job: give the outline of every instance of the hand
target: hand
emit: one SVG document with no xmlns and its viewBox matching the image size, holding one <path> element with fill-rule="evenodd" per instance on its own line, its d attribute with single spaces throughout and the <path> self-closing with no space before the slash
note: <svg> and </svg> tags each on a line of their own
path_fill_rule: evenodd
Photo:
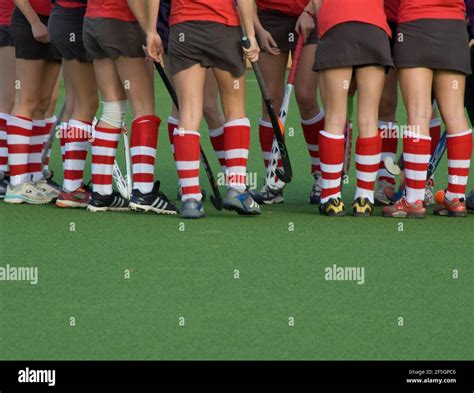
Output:
<svg viewBox="0 0 474 393">
<path fill-rule="evenodd" d="M 470 48 L 474 46 L 474 39 L 471 39 L 469 43 L 469 46 Z"/>
<path fill-rule="evenodd" d="M 302 34 L 304 39 L 305 44 L 311 33 L 315 28 L 315 23 L 314 18 L 310 16 L 307 12 L 303 12 L 298 19 L 296 25 L 295 30 L 298 34 Z"/>
<path fill-rule="evenodd" d="M 264 51 L 270 54 L 275 55 L 279 55 L 281 52 L 277 45 L 272 36 L 267 30 L 261 29 L 261 30 L 257 32 L 257 33 L 261 47 Z"/>
<path fill-rule="evenodd" d="M 147 44 L 147 54 L 149 58 L 156 62 L 159 62 L 162 55 L 164 55 L 164 51 L 163 44 L 161 38 L 157 32 L 152 32 L 147 34 L 146 40 Z"/>
<path fill-rule="evenodd" d="M 250 47 L 248 49 L 244 48 L 243 49 L 244 53 L 244 57 L 245 59 L 250 61 L 251 62 L 257 62 L 259 58 L 260 49 L 257 42 L 255 37 L 250 37 L 249 35 L 248 39 L 250 43 Z"/>
<path fill-rule="evenodd" d="M 46 44 L 50 42 L 49 39 L 48 29 L 47 28 L 42 22 L 38 21 L 38 22 L 31 25 L 31 27 L 34 39 L 42 43 Z"/>
</svg>

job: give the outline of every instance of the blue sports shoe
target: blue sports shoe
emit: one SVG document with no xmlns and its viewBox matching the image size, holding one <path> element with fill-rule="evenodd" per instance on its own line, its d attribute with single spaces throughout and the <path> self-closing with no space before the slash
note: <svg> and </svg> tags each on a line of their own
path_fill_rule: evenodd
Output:
<svg viewBox="0 0 474 393">
<path fill-rule="evenodd" d="M 187 219 L 197 219 L 201 218 L 205 216 L 204 211 L 203 203 L 194 199 L 191 199 L 184 201 L 181 206 L 180 213 L 181 217 Z"/>
<path fill-rule="evenodd" d="M 472 190 L 470 194 L 467 197 L 466 202 L 466 206 L 468 210 L 473 211 L 474 211 L 474 190 Z"/>
<path fill-rule="evenodd" d="M 229 188 L 226 196 L 224 200 L 223 207 L 228 210 L 232 211 L 236 211 L 240 215 L 257 215 L 261 214 L 260 206 L 253 198 L 251 194 L 246 190 L 242 192 L 232 188 Z"/>
</svg>

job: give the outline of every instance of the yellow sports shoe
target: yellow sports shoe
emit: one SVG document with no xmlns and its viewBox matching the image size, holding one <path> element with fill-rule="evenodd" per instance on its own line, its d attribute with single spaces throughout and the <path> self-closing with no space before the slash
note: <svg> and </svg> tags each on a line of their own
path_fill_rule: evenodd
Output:
<svg viewBox="0 0 474 393">
<path fill-rule="evenodd" d="M 346 215 L 344 202 L 343 202 L 341 198 L 337 197 L 338 198 L 333 198 L 329 199 L 326 203 L 320 205 L 319 209 L 321 214 L 326 215 L 330 217 L 339 217 L 344 216 Z"/>
</svg>

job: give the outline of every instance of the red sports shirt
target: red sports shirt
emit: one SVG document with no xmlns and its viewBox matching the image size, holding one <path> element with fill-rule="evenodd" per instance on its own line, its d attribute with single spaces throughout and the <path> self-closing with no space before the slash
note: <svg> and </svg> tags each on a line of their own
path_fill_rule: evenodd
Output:
<svg viewBox="0 0 474 393">
<path fill-rule="evenodd" d="M 86 17 L 91 18 L 107 18 L 120 20 L 125 21 L 135 22 L 136 20 L 135 16 L 129 8 L 127 0 L 89 0 L 87 6 Z"/>
<path fill-rule="evenodd" d="M 37 14 L 45 16 L 49 16 L 51 12 L 52 8 L 52 4 L 50 0 L 29 0 L 30 5 Z"/>
<path fill-rule="evenodd" d="M 398 17 L 401 0 L 384 0 L 384 5 L 385 11 L 387 18 L 387 20 L 392 22 L 396 22 L 398 21 Z"/>
<path fill-rule="evenodd" d="M 87 5 L 87 0 L 56 0 L 56 2 L 55 2 L 59 7 L 66 8 L 85 8 Z"/>
<path fill-rule="evenodd" d="M 172 3 L 170 21 L 170 25 L 172 25 L 189 21 L 208 21 L 215 22 L 230 26 L 240 26 L 240 20 L 233 0 L 173 0 Z"/>
<path fill-rule="evenodd" d="M 0 25 L 9 25 L 10 23 L 11 15 L 15 6 L 13 0 L 0 0 Z"/>
<path fill-rule="evenodd" d="M 399 23 L 403 23 L 421 19 L 459 19 L 464 20 L 466 10 L 464 0 L 401 0 L 401 3 L 399 15 Z"/>
<path fill-rule="evenodd" d="M 304 10 L 304 9 L 308 4 L 309 0 L 257 0 L 256 2 L 258 10 L 274 10 L 279 11 L 288 15 L 295 16 L 299 16 Z"/>
<path fill-rule="evenodd" d="M 387 19 L 384 10 L 383 0 L 324 0 L 318 15 L 319 36 L 322 37 L 329 30 L 336 25 L 347 22 L 361 22 L 371 24 L 379 27 L 386 31 L 386 33 L 391 37 L 391 31 L 387 23 Z"/>
</svg>

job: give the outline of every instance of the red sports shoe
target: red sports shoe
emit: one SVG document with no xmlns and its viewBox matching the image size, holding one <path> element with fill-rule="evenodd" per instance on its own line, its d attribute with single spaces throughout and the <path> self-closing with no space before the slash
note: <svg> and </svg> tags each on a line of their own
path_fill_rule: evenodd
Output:
<svg viewBox="0 0 474 393">
<path fill-rule="evenodd" d="M 392 206 L 387 206 L 383 208 L 382 213 L 384 217 L 403 218 L 425 218 L 426 214 L 426 210 L 423 205 L 423 201 L 419 200 L 414 203 L 408 203 L 405 197 L 403 197 Z"/>
<path fill-rule="evenodd" d="M 89 202 L 90 196 L 90 192 L 82 187 L 77 190 L 69 193 L 63 192 L 60 193 L 56 201 L 56 206 L 63 208 L 87 208 Z"/>
<path fill-rule="evenodd" d="M 464 198 L 456 198 L 450 201 L 445 198 L 442 204 L 437 205 L 434 209 L 434 214 L 439 216 L 462 217 L 466 217 L 467 213 L 466 206 L 466 202 Z"/>
</svg>

